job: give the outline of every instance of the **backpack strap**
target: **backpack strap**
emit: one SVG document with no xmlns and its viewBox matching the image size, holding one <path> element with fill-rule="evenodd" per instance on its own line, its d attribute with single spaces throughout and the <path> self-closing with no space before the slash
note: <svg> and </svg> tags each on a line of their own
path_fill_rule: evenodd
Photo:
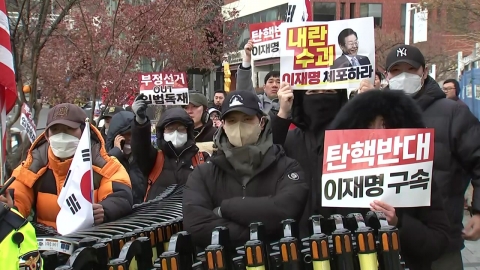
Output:
<svg viewBox="0 0 480 270">
<path fill-rule="evenodd" d="M 158 151 L 154 167 L 152 169 L 148 177 L 148 182 L 146 192 L 144 199 L 145 203 L 147 200 L 148 195 L 150 189 L 156 181 L 162 172 L 165 159 L 164 155 L 162 151 Z M 198 152 L 193 158 L 192 156 L 192 166 L 194 167 L 205 162 L 205 160 L 204 156 L 202 152 Z"/>
<path fill-rule="evenodd" d="M 147 201 L 148 194 L 150 189 L 153 185 L 162 172 L 165 159 L 164 154 L 162 151 L 158 151 L 157 154 L 156 160 L 154 166 L 151 171 L 148 177 L 148 180 L 146 192 L 144 199 L 144 201 Z"/>
</svg>

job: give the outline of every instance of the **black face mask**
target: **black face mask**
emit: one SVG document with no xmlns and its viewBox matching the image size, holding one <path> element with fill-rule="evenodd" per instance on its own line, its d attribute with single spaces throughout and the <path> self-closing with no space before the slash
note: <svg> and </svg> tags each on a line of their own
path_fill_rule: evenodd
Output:
<svg viewBox="0 0 480 270">
<path fill-rule="evenodd" d="M 341 99 L 339 94 L 315 94 L 311 95 L 303 95 L 303 106 L 304 118 L 307 125 L 310 130 L 315 131 L 319 131 L 324 130 L 326 126 L 334 119 L 341 107 Z"/>
</svg>

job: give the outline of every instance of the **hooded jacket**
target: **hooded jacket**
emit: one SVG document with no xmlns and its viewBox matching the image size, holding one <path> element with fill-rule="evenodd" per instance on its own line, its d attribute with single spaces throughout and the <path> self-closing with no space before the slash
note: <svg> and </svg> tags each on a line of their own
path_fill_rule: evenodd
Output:
<svg viewBox="0 0 480 270">
<path fill-rule="evenodd" d="M 435 140 L 433 174 L 433 179 L 436 183 L 444 198 L 444 202 L 451 225 L 450 236 L 452 243 L 448 248 L 447 252 L 459 251 L 464 247 L 462 235 L 464 208 L 464 193 L 469 183 L 467 179 L 471 177 L 474 188 L 472 207 L 474 211 L 480 214 L 480 124 L 478 120 L 471 112 L 468 107 L 447 98 L 437 82 L 429 76 L 425 81 L 421 90 L 413 97 L 423 112 L 423 119 L 427 128 L 435 128 Z"/>
<path fill-rule="evenodd" d="M 56 228 L 56 218 L 60 208 L 57 203 L 57 199 L 63 186 L 73 158 L 63 161 L 54 156 L 43 132 L 34 142 L 30 148 L 26 158 L 14 171 L 12 175 L 17 178 L 11 186 L 14 191 L 13 197 L 15 206 L 23 216 L 29 216 L 31 209 L 35 208 L 37 222 Z M 103 139 L 98 129 L 90 124 L 92 146 L 91 144 L 94 191 L 94 200 L 103 206 L 105 215 L 104 222 L 113 221 L 131 212 L 132 202 L 131 184 L 128 173 L 117 159 L 109 156 L 106 152 Z"/>
<path fill-rule="evenodd" d="M 214 137 L 214 135 L 217 129 L 213 125 L 213 121 L 209 119 L 208 119 L 204 125 L 198 128 L 194 129 L 195 141 L 198 142 L 212 142 Z"/>
<path fill-rule="evenodd" d="M 431 206 L 427 207 L 401 208 L 396 208 L 396 214 L 399 220 L 397 224 L 400 240 L 402 257 L 405 261 L 408 268 L 414 270 L 430 270 L 432 262 L 440 257 L 448 247 L 450 223 L 443 205 L 443 200 L 434 175 L 431 190 Z M 377 116 L 383 116 L 386 128 L 424 128 L 421 112 L 413 99 L 400 91 L 390 91 L 372 90 L 358 95 L 341 109 L 334 120 L 330 125 L 329 129 L 337 130 L 354 129 L 367 129 Z M 365 215 L 368 209 L 336 208 L 333 212 L 345 215 L 357 212 Z"/>
<path fill-rule="evenodd" d="M 300 221 L 300 231 L 302 237 L 307 237 L 309 232 L 307 226 L 309 217 L 314 214 L 320 214 L 324 216 L 328 216 L 332 214 L 329 209 L 321 208 L 321 187 L 320 183 L 322 174 L 324 134 L 328 123 L 317 127 L 313 131 L 311 126 L 309 117 L 313 115 L 306 116 L 304 112 L 303 100 L 306 96 L 306 91 L 294 91 L 294 98 L 291 115 L 292 119 L 285 119 L 275 116 L 272 119 L 272 127 L 275 143 L 282 144 L 288 157 L 292 158 L 298 161 L 305 173 L 305 181 L 310 188 L 309 196 L 302 219 Z M 348 102 L 347 89 L 337 90 L 337 95 L 340 107 Z M 289 131 L 289 126 L 292 122 L 298 127 Z M 310 96 L 330 95 L 332 94 L 318 94 Z M 322 117 L 321 113 L 313 117 Z"/>
<path fill-rule="evenodd" d="M 147 185 L 147 178 L 144 176 L 132 154 L 126 156 L 121 149 L 114 146 L 114 141 L 117 136 L 130 131 L 131 123 L 135 117 L 134 113 L 127 111 L 121 111 L 114 115 L 111 119 L 107 137 L 106 146 L 109 155 L 117 158 L 127 171 L 130 177 L 132 187 L 133 203 L 138 204 L 144 201 Z"/>
<path fill-rule="evenodd" d="M 308 188 L 304 181 L 304 174 L 298 163 L 294 160 L 286 156 L 281 146 L 273 145 L 270 121 L 268 121 L 256 144 L 242 147 L 233 147 L 221 127 L 214 138 L 219 150 L 216 156 L 212 157 L 208 162 L 200 165 L 190 175 L 184 191 L 183 204 L 184 229 L 192 234 L 193 240 L 196 245 L 203 248 L 210 244 L 212 230 L 218 226 L 225 226 L 229 228 L 230 238 L 234 246 L 242 246 L 249 238 L 249 224 L 253 222 L 262 222 L 265 226 L 270 239 L 276 240 L 282 237 L 280 221 L 290 218 L 298 219 L 302 214 L 308 192 Z M 213 210 L 219 208 L 221 213 L 221 217 L 215 214 Z"/>
<path fill-rule="evenodd" d="M 119 106 L 116 106 L 112 107 L 106 107 L 102 110 L 102 114 L 100 118 L 98 120 L 97 127 L 98 125 L 103 118 L 103 120 L 106 118 L 113 118 L 114 115 L 120 112 L 125 111 L 125 109 Z M 106 128 L 105 123 L 100 129 L 100 133 L 101 133 L 103 138 L 106 143 L 108 135 L 108 131 Z"/>
<path fill-rule="evenodd" d="M 189 175 L 193 170 L 193 165 L 192 158 L 198 153 L 199 149 L 195 144 L 193 120 L 190 117 L 182 108 L 176 107 L 168 109 L 162 113 L 161 117 L 157 123 L 156 130 L 157 134 L 157 146 L 163 153 L 165 158 L 163 168 L 161 173 L 150 188 L 147 196 L 147 200 L 151 200 L 163 192 L 169 186 L 173 184 L 185 184 Z M 132 154 L 143 174 L 148 177 L 156 164 L 157 154 L 158 150 L 154 148 L 151 142 L 151 124 L 149 119 L 142 125 L 138 124 L 135 119 L 131 123 L 131 133 L 132 131 L 131 142 Z M 176 149 L 171 143 L 164 140 L 163 134 L 165 126 L 170 123 L 179 121 L 187 127 L 188 140 L 183 147 Z M 208 158 L 208 153 L 203 153 L 204 158 Z"/>
<path fill-rule="evenodd" d="M 452 99 L 463 105 L 468 106 L 459 98 L 461 87 L 460 89 L 460 85 L 458 81 L 454 79 L 448 79 L 443 82 L 443 84 L 450 83 L 452 83 L 454 85 L 455 89 L 455 95 Z"/>
</svg>

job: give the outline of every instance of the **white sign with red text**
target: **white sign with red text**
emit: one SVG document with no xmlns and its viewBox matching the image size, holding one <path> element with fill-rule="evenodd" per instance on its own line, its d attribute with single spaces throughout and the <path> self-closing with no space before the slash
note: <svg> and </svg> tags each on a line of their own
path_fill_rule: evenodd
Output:
<svg viewBox="0 0 480 270">
<path fill-rule="evenodd" d="M 26 103 L 24 103 L 21 109 L 20 124 L 25 130 L 27 134 L 29 140 L 32 144 L 35 141 L 36 137 L 36 126 L 34 122 L 32 113 L 29 107 Z"/>
<path fill-rule="evenodd" d="M 281 80 L 290 83 L 294 90 L 316 90 L 357 88 L 363 79 L 369 79 L 373 82 L 375 67 L 375 45 L 373 16 L 364 18 L 359 18 L 325 22 L 301 22 L 283 23 L 279 26 L 281 31 L 280 42 L 280 64 Z"/>
<path fill-rule="evenodd" d="M 430 205 L 432 172 L 434 149 L 434 129 L 366 129 L 364 130 L 336 130 L 326 131 L 325 136 L 322 182 L 322 207 L 370 208 L 370 203 L 377 199 L 395 207 L 417 207 Z"/>
<path fill-rule="evenodd" d="M 156 105 L 189 105 L 189 93 L 188 89 L 187 76 L 185 72 L 160 72 L 156 73 L 140 73 L 138 79 L 140 83 L 140 93 L 145 95 L 145 99 L 149 104 Z"/>
<path fill-rule="evenodd" d="M 250 24 L 249 28 L 250 30 L 250 37 L 253 42 L 252 57 L 253 60 L 259 60 L 272 58 L 276 57 L 280 57 L 279 45 L 280 39 L 280 29 L 279 27 L 282 21 L 272 21 L 270 22 L 264 22 L 260 23 Z"/>
</svg>

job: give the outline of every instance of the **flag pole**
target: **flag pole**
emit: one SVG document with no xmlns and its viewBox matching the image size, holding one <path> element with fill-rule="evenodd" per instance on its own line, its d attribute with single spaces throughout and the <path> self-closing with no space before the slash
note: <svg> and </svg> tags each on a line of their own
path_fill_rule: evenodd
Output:
<svg viewBox="0 0 480 270">
<path fill-rule="evenodd" d="M 94 193 L 95 186 L 94 188 L 93 175 L 93 167 L 92 160 L 91 143 L 89 146 L 90 162 L 89 160 L 90 170 L 91 188 L 92 186 L 91 194 L 92 204 L 96 203 L 95 202 Z M 90 119 L 87 117 L 85 120 L 85 128 L 91 129 L 90 128 Z M 91 142 L 91 132 L 92 131 L 88 132 L 88 141 Z"/>
</svg>

